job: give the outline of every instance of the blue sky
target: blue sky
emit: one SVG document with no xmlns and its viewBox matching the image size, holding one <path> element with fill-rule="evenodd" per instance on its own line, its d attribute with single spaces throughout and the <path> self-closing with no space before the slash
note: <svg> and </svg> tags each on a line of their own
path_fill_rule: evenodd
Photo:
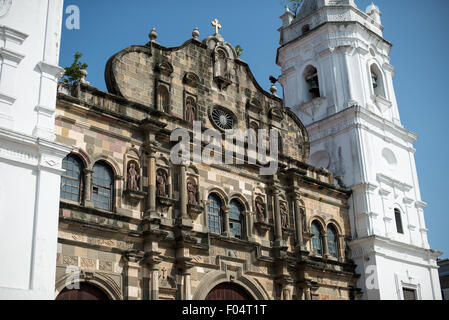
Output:
<svg viewBox="0 0 449 320">
<path fill-rule="evenodd" d="M 242 58 L 247 62 L 262 88 L 268 90 L 270 84 L 268 80 L 269 75 L 279 76 L 280 70 L 275 63 L 276 50 L 279 43 L 279 35 L 277 31 L 281 24 L 279 17 L 283 12 L 282 0 L 197 0 L 193 1 L 117 0 L 65 0 L 65 6 L 75 4 L 81 9 L 81 30 L 69 30 L 63 27 L 60 65 L 65 66 L 72 64 L 74 52 L 78 51 L 84 54 L 82 60 L 89 64 L 87 80 L 96 87 L 105 91 L 104 70 L 107 60 L 114 54 L 130 45 L 148 43 L 148 32 L 155 26 L 159 36 L 157 40 L 161 45 L 169 47 L 177 46 L 189 39 L 194 28 L 199 27 L 202 39 L 215 32 L 209 22 L 218 17 L 223 28 L 220 32 L 227 41 L 234 45 L 240 44 L 244 50 Z M 423 201 L 428 202 L 425 214 L 431 248 L 445 252 L 444 257 L 449 257 L 449 211 L 444 204 L 449 173 L 446 161 L 449 159 L 448 140 L 449 101 L 447 95 L 449 91 L 449 64 L 446 56 L 449 51 L 449 21 L 446 16 L 449 11 L 449 0 L 378 0 L 374 2 L 383 13 L 384 37 L 394 45 L 391 55 L 391 62 L 397 72 L 394 81 L 402 122 L 405 128 L 418 134 L 420 138 L 415 145 L 417 166 Z M 357 5 L 363 10 L 370 4 L 372 0 L 356 0 Z"/>
</svg>

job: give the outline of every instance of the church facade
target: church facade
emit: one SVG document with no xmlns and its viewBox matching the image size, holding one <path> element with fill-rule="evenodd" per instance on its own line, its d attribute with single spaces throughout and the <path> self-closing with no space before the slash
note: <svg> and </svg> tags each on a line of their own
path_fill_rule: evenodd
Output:
<svg viewBox="0 0 449 320">
<path fill-rule="evenodd" d="M 339 186 L 331 172 L 308 165 L 310 149 L 308 131 L 292 110 L 286 108 L 273 87 L 270 94 L 263 90 L 255 80 L 247 64 L 239 58 L 235 50 L 218 32 L 219 24 L 215 21 L 216 33 L 200 42 L 198 29 L 193 31 L 192 38 L 177 48 L 166 48 L 156 42 L 156 30 L 151 31 L 149 44 L 131 46 L 114 55 L 107 63 L 105 74 L 108 92 L 101 91 L 91 86 L 83 79 L 72 87 L 60 86 L 57 101 L 56 131 L 57 141 L 74 149 L 64 160 L 61 190 L 56 278 L 56 299 L 184 299 L 306 300 L 319 299 L 358 299 L 360 292 L 356 285 L 359 277 L 350 258 L 348 244 L 351 238 L 349 211 L 350 190 Z M 204 139 L 209 128 L 218 133 L 214 145 L 225 145 L 224 134 L 228 129 L 265 129 L 278 132 L 279 138 L 278 169 L 274 175 L 260 175 L 263 162 L 233 164 L 182 162 L 174 165 L 170 154 L 177 142 L 170 138 L 175 129 L 182 129 L 194 138 L 194 123 L 199 126 Z M 247 161 L 251 156 L 250 146 L 256 137 L 249 135 L 241 155 Z M 69 284 L 80 286 L 80 290 L 67 290 Z M 200 145 L 202 151 L 207 149 L 207 140 Z M 221 158 L 223 154 L 214 149 L 214 156 Z"/>
</svg>

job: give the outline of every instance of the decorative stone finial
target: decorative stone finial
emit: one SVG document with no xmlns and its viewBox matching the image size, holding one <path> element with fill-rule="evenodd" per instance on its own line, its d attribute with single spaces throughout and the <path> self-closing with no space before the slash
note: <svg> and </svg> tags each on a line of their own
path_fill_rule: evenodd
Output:
<svg viewBox="0 0 449 320">
<path fill-rule="evenodd" d="M 219 29 L 223 28 L 222 27 L 219 23 L 219 21 L 216 17 L 215 20 L 214 19 L 211 23 L 213 27 L 214 25 L 215 29 L 215 34 L 219 34 Z"/>
<path fill-rule="evenodd" d="M 278 90 L 276 86 L 274 85 L 276 84 L 272 84 L 271 88 L 270 86 L 270 92 L 273 94 L 271 95 L 275 95 L 276 97 L 277 90 Z"/>
<path fill-rule="evenodd" d="M 155 28 L 153 28 L 150 33 L 149 36 L 149 37 L 151 41 L 151 42 L 155 42 L 156 38 L 157 40 L 158 35 Z"/>
<path fill-rule="evenodd" d="M 290 12 L 290 9 L 288 5 L 286 5 L 285 8 L 285 12 Z"/>
<path fill-rule="evenodd" d="M 196 40 L 198 40 L 200 35 L 199 28 L 197 27 L 193 30 L 192 35 L 192 37 Z"/>
<path fill-rule="evenodd" d="M 82 75 L 81 80 L 80 78 L 80 83 L 87 85 L 90 85 L 90 82 L 86 81 L 85 78 L 86 78 L 88 74 L 87 70 L 83 69 L 81 69 L 80 72 Z"/>
</svg>

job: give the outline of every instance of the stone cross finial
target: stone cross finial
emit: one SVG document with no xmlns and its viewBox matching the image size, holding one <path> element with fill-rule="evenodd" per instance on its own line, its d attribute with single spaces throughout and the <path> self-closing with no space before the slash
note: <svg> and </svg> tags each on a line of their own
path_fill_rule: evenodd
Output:
<svg viewBox="0 0 449 320">
<path fill-rule="evenodd" d="M 219 23 L 219 20 L 216 18 L 215 20 L 211 22 L 212 26 L 216 27 L 215 28 L 215 34 L 218 34 L 219 33 L 219 29 L 223 28 L 222 27 Z"/>
</svg>

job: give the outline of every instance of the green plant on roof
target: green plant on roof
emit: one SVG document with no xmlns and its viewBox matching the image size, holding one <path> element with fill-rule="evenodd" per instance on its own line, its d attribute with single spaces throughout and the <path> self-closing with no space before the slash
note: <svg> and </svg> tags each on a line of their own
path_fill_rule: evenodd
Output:
<svg viewBox="0 0 449 320">
<path fill-rule="evenodd" d="M 88 68 L 88 64 L 80 62 L 80 60 L 84 54 L 77 52 L 74 54 L 74 61 L 70 67 L 66 67 L 64 76 L 62 80 L 63 82 L 71 85 L 75 83 L 80 80 L 83 76 L 83 73 L 80 71 Z"/>
<path fill-rule="evenodd" d="M 244 50 L 243 49 L 240 45 L 237 45 L 235 48 L 235 50 L 237 54 L 238 57 L 240 58 L 243 53 Z"/>
</svg>

